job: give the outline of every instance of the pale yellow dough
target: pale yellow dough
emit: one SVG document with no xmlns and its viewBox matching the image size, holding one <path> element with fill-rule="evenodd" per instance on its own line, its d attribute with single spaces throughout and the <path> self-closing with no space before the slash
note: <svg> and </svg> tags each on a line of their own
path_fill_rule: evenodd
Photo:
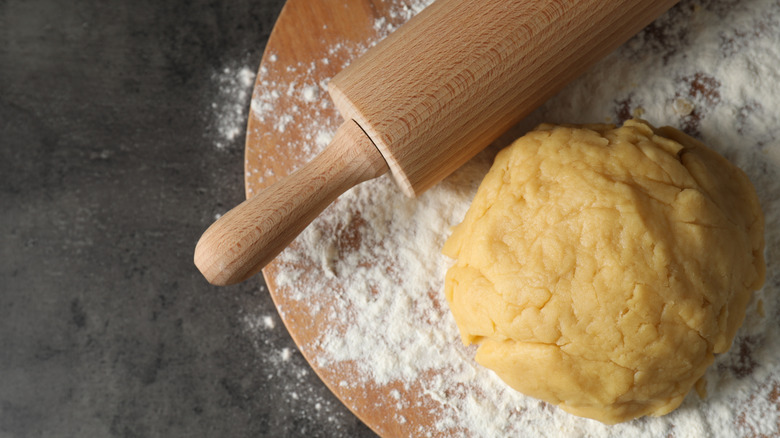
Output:
<svg viewBox="0 0 780 438">
<path fill-rule="evenodd" d="M 465 344 L 479 344 L 475 360 L 492 370 L 514 389 L 556 405 L 569 412 L 611 424 L 646 415 L 662 415 L 676 409 L 713 360 L 714 354 L 727 351 L 743 320 L 751 293 L 764 283 L 763 218 L 755 190 L 744 173 L 701 143 L 672 128 L 655 129 L 643 121 L 631 120 L 618 129 L 608 125 L 568 126 L 542 125 L 499 153 L 464 219 L 446 243 L 443 253 L 457 260 L 446 275 L 445 293 Z"/>
</svg>

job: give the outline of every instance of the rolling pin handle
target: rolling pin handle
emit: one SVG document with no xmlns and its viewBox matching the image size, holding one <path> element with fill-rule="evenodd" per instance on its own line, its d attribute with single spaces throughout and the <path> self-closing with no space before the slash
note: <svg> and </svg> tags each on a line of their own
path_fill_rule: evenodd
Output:
<svg viewBox="0 0 780 438">
<path fill-rule="evenodd" d="M 337 131 L 328 147 L 304 167 L 240 204 L 221 217 L 206 230 L 196 245 L 194 261 L 199 270 L 210 283 L 216 285 L 228 285 L 241 282 L 256 274 L 285 248 L 316 217 L 339 196 L 353 186 L 386 173 L 388 168 L 383 156 L 356 122 L 348 119 Z"/>
</svg>

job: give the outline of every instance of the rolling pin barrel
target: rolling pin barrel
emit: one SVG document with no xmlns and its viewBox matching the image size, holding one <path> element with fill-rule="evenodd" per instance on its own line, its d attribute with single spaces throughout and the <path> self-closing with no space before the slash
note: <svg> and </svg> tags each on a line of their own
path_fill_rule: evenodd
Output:
<svg viewBox="0 0 780 438">
<path fill-rule="evenodd" d="M 672 6 L 678 0 L 437 0 L 329 81 L 330 96 L 346 121 L 326 150 L 310 164 L 225 214 L 204 233 L 195 250 L 195 263 L 210 283 L 223 285 L 240 282 L 257 273 L 300 233 L 327 205 L 352 186 L 390 170 L 403 192 L 414 197 L 446 177 L 596 62 Z"/>
<path fill-rule="evenodd" d="M 384 155 L 395 179 L 407 195 L 416 196 L 450 174 L 592 65 L 638 32 L 678 0 L 437 0 L 329 81 L 330 95 L 344 118 L 356 120 Z"/>
</svg>

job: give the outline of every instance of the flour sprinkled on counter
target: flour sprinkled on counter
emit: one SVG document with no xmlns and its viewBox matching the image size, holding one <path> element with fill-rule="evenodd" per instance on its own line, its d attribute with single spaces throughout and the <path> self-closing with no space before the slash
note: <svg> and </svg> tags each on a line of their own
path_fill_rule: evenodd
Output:
<svg viewBox="0 0 780 438">
<path fill-rule="evenodd" d="M 224 149 L 237 140 L 244 132 L 247 114 L 246 103 L 250 99 L 251 88 L 255 74 L 249 67 L 225 67 L 220 71 L 214 73 L 213 80 L 218 88 L 216 98 L 211 104 L 211 111 L 214 127 L 217 135 L 214 144 L 218 149 Z"/>
</svg>

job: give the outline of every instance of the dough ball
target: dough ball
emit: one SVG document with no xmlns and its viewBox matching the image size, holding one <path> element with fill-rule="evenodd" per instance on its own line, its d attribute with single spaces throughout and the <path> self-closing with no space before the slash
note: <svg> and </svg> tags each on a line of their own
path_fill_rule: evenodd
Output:
<svg viewBox="0 0 780 438">
<path fill-rule="evenodd" d="M 464 344 L 479 344 L 475 360 L 492 370 L 514 389 L 556 405 L 569 412 L 611 424 L 646 415 L 663 415 L 677 408 L 717 354 L 727 351 L 742 321 L 752 292 L 763 284 L 765 267 L 763 257 L 763 217 L 755 190 L 744 173 L 699 142 L 672 128 L 655 129 L 643 121 L 631 120 L 618 129 L 608 125 L 568 126 L 542 125 L 499 153 L 462 222 L 455 228 L 443 251 L 456 261 L 446 275 L 445 292 Z"/>
</svg>

